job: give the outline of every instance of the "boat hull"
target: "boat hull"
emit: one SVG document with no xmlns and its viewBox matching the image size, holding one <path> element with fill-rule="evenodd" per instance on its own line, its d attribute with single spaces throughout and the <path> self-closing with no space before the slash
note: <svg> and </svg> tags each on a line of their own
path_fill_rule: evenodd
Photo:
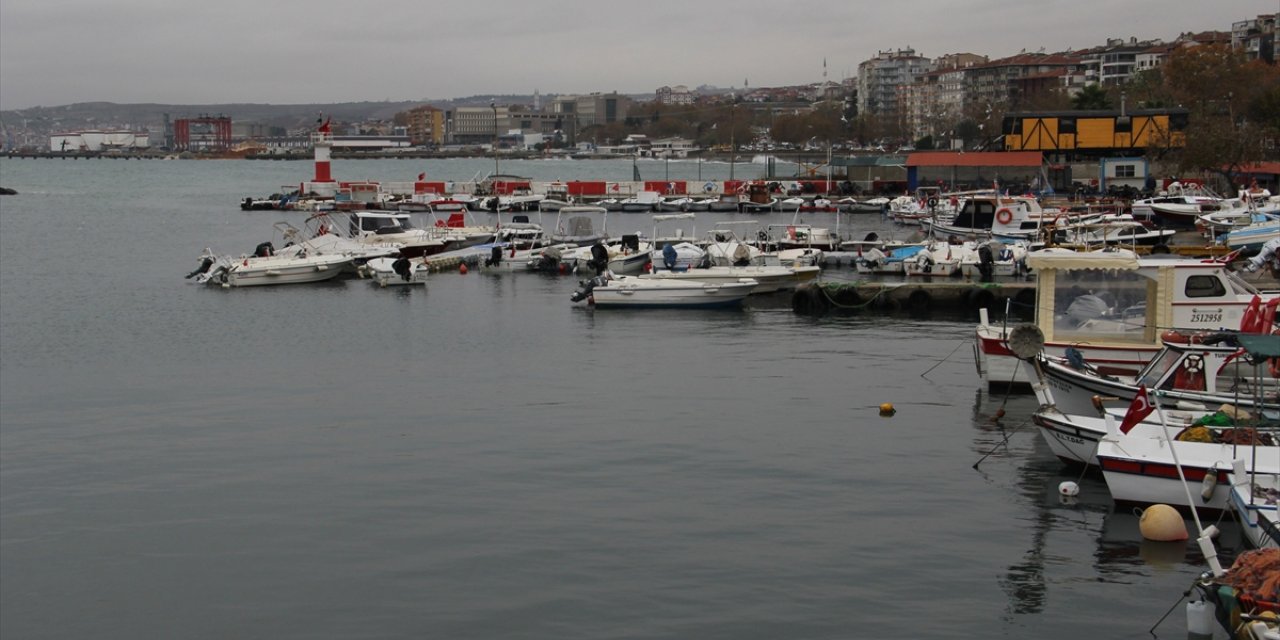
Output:
<svg viewBox="0 0 1280 640">
<path fill-rule="evenodd" d="M 232 287 L 240 287 L 310 283 L 331 280 L 342 274 L 350 260 L 344 257 L 336 257 L 330 260 L 305 262 L 301 264 L 291 264 L 292 261 L 265 262 L 233 265 L 226 275 L 225 284 Z"/>
<path fill-rule="evenodd" d="M 591 293 L 587 303 L 598 308 L 711 308 L 740 306 L 744 298 L 754 290 L 758 283 L 752 279 L 736 283 L 681 283 L 627 278 L 610 281 L 607 286 L 597 286 Z"/>
</svg>

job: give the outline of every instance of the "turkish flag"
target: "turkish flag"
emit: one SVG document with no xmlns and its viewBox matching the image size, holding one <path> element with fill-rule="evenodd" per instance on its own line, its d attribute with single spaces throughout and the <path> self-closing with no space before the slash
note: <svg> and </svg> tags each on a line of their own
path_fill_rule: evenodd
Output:
<svg viewBox="0 0 1280 640">
<path fill-rule="evenodd" d="M 1121 432 L 1126 434 L 1137 424 L 1153 411 L 1154 407 L 1150 404 L 1145 386 L 1140 384 L 1137 394 L 1128 409 L 1119 428 Z"/>
</svg>

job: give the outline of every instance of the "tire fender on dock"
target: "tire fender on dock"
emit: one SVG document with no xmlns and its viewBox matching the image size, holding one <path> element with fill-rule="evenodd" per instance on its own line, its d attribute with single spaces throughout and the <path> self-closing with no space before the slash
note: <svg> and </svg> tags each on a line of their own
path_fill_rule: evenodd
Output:
<svg viewBox="0 0 1280 640">
<path fill-rule="evenodd" d="M 907 301 L 907 306 L 912 312 L 921 313 L 929 312 L 932 308 L 933 304 L 933 297 L 929 292 L 923 289 L 916 289 L 909 294 Z"/>
<path fill-rule="evenodd" d="M 805 286 L 796 289 L 792 297 L 792 308 L 794 313 L 802 315 L 822 315 L 828 310 L 829 304 L 825 293 L 820 286 Z"/>
<path fill-rule="evenodd" d="M 977 310 L 985 308 L 990 309 L 995 305 L 996 296 L 991 289 L 983 287 L 975 287 L 966 292 L 965 297 L 965 302 L 967 307 L 972 310 Z"/>
</svg>

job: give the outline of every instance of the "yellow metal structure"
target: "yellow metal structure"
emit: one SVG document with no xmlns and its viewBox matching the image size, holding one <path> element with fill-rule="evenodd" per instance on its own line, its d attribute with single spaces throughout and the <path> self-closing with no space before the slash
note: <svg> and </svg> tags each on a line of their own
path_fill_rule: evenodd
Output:
<svg viewBox="0 0 1280 640">
<path fill-rule="evenodd" d="M 1123 115 L 1119 112 L 1090 111 L 1010 114 L 1004 118 L 1004 143 L 1006 151 L 1099 151 L 1140 149 L 1151 146 L 1184 147 L 1187 112 L 1181 109 L 1165 110 L 1142 110 L 1129 112 Z"/>
</svg>

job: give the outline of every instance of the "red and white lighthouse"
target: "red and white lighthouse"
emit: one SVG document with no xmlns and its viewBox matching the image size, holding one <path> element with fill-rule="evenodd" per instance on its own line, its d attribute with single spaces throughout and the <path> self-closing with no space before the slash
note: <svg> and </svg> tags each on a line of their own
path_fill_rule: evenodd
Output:
<svg viewBox="0 0 1280 640">
<path fill-rule="evenodd" d="M 330 163 L 330 156 L 333 139 L 330 122 L 327 118 L 324 123 L 312 135 L 312 140 L 314 152 L 315 174 L 313 182 L 320 183 L 329 183 L 333 182 Z"/>
</svg>

